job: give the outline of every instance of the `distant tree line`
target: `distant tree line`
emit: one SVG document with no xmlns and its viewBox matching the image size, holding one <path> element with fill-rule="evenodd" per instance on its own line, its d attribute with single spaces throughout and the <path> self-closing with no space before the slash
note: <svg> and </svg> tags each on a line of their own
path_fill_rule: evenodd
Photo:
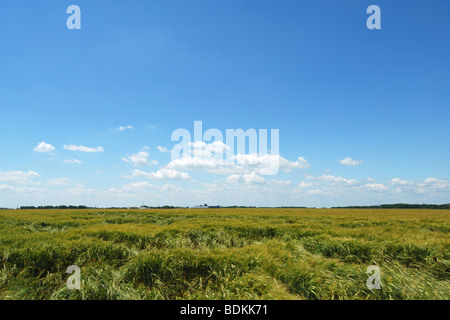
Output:
<svg viewBox="0 0 450 320">
<path fill-rule="evenodd" d="M 281 206 L 279 207 L 275 207 L 273 208 L 289 209 L 305 209 L 309 207 L 301 206 Z"/>
<path fill-rule="evenodd" d="M 420 209 L 450 209 L 450 204 L 443 204 L 439 205 L 433 204 L 414 204 L 399 203 L 395 204 L 386 204 L 370 206 L 350 206 L 332 207 L 332 208 L 355 209 Z M 68 205 L 52 206 L 46 205 L 48 206 L 22 206 L 18 209 L 33 209 L 31 210 L 48 209 L 92 209 L 94 208 L 82 205 L 76 206 L 72 205 Z M 143 206 L 139 208 L 146 209 L 175 209 L 190 208 L 188 207 L 175 206 L 167 205 L 162 206 Z M 256 208 L 256 206 L 242 206 L 235 205 L 231 206 L 223 206 L 220 208 Z M 107 209 L 140 209 L 137 207 L 108 207 Z M 308 207 L 285 206 L 280 207 L 266 207 L 269 208 L 306 208 Z M 6 210 L 9 208 L 0 208 L 0 210 Z"/>
<path fill-rule="evenodd" d="M 432 204 L 411 204 L 399 203 L 397 204 L 385 204 L 373 206 L 357 206 L 335 207 L 332 208 L 348 208 L 363 209 L 367 208 L 368 209 L 376 208 L 393 209 L 450 209 L 450 204 L 444 204 L 440 205 Z"/>
<path fill-rule="evenodd" d="M 220 208 L 256 208 L 256 206 L 242 206 L 235 205 L 231 206 L 223 206 Z"/>
<path fill-rule="evenodd" d="M 103 209 L 178 209 L 187 208 L 189 207 L 173 206 L 168 205 L 160 206 L 150 206 L 144 205 L 140 207 L 107 207 Z"/>
<path fill-rule="evenodd" d="M 61 205 L 59 206 L 21 206 L 20 209 L 89 209 L 91 208 L 83 205 L 75 206 L 71 205 L 67 206 L 65 205 Z"/>
</svg>

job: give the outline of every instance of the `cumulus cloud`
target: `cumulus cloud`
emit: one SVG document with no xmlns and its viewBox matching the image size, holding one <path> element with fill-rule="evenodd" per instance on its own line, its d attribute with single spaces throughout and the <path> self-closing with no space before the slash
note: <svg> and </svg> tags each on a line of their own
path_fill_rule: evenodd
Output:
<svg viewBox="0 0 450 320">
<path fill-rule="evenodd" d="M 207 170 L 216 169 L 227 164 L 224 160 L 217 160 L 213 158 L 204 159 L 204 158 L 185 156 L 180 158 L 173 160 L 167 165 L 167 168 L 183 170 Z"/>
<path fill-rule="evenodd" d="M 55 178 L 57 179 L 53 179 L 47 180 L 47 185 L 52 186 L 60 186 L 69 184 L 69 180 L 66 178 Z"/>
<path fill-rule="evenodd" d="M 251 154 L 240 154 L 232 156 L 231 159 L 225 159 L 211 155 L 218 153 L 222 153 L 227 146 L 220 143 L 205 144 L 203 142 L 196 144 L 200 147 L 197 155 L 194 149 L 194 156 L 183 156 L 177 159 L 172 160 L 167 166 L 167 168 L 182 170 L 199 170 L 214 174 L 248 174 L 252 172 L 259 174 L 272 174 L 280 169 L 286 172 L 290 172 L 294 169 L 305 169 L 310 166 L 306 159 L 300 157 L 295 161 L 290 161 L 279 155 L 275 155 L 269 154 L 259 155 L 255 153 Z"/>
<path fill-rule="evenodd" d="M 361 160 L 355 160 L 349 157 L 346 158 L 339 161 L 339 162 L 344 165 L 351 166 L 356 166 L 361 164 L 364 162 Z"/>
<path fill-rule="evenodd" d="M 395 178 L 391 179 L 388 183 L 395 186 L 402 186 L 411 184 L 411 182 L 406 180 L 403 180 L 399 178 Z"/>
<path fill-rule="evenodd" d="M 150 179 L 157 179 L 161 180 L 166 179 L 171 179 L 188 180 L 192 179 L 188 173 L 172 169 L 163 168 L 155 172 L 147 172 L 139 170 L 135 170 L 132 172 L 132 176 L 143 177 Z"/>
<path fill-rule="evenodd" d="M 230 175 L 230 176 L 226 178 L 227 183 L 236 184 L 261 184 L 265 183 L 265 179 L 262 177 L 253 172 L 254 173 L 239 175 Z"/>
<path fill-rule="evenodd" d="M 141 189 L 150 188 L 154 188 L 155 186 L 151 184 L 147 181 L 143 181 L 141 182 L 137 182 L 128 184 L 124 186 L 123 187 L 124 190 L 130 190 Z"/>
<path fill-rule="evenodd" d="M 104 149 L 101 147 L 88 147 L 80 145 L 81 146 L 71 145 L 65 145 L 62 147 L 66 150 L 73 151 L 78 151 L 82 152 L 91 153 L 104 152 Z"/>
<path fill-rule="evenodd" d="M 444 179 L 438 179 L 433 177 L 429 177 L 422 182 L 417 184 L 418 187 L 426 188 L 431 189 L 443 189 L 450 188 L 450 182 Z"/>
<path fill-rule="evenodd" d="M 123 157 L 122 160 L 126 162 L 130 162 L 135 166 L 155 165 L 159 163 L 155 160 L 149 160 L 148 158 L 150 154 L 146 150 L 149 148 L 143 148 L 141 151 L 128 157 Z"/>
<path fill-rule="evenodd" d="M 104 191 L 104 194 L 115 195 L 113 196 L 130 197 L 134 197 L 138 194 L 141 195 L 148 194 L 148 190 L 151 189 L 156 191 L 165 192 L 181 192 L 183 188 L 170 184 L 165 184 L 161 186 L 152 184 L 147 181 L 141 181 L 137 182 L 131 183 L 125 185 L 120 188 L 112 188 L 108 190 Z M 160 194 L 155 196 L 160 198 Z"/>
<path fill-rule="evenodd" d="M 34 193 L 41 192 L 42 190 L 38 188 L 32 187 L 19 187 L 3 184 L 4 185 L 0 185 L 0 191 L 10 191 L 16 193 Z"/>
<path fill-rule="evenodd" d="M 237 164 L 247 166 L 247 170 L 251 169 L 253 166 L 260 174 L 264 168 L 269 168 L 274 166 L 278 166 L 278 168 L 288 173 L 292 171 L 292 169 L 305 169 L 311 167 L 307 160 L 302 157 L 298 157 L 297 161 L 290 161 L 286 159 L 280 155 L 276 155 L 268 154 L 260 155 L 255 153 L 253 154 L 239 154 L 233 157 L 233 160 L 236 160 Z"/>
<path fill-rule="evenodd" d="M 301 169 L 306 169 L 310 167 L 310 165 L 306 159 L 302 157 L 298 157 L 297 161 L 296 162 L 298 165 L 295 166 Z"/>
<path fill-rule="evenodd" d="M 133 126 L 129 125 L 125 126 L 120 126 L 116 129 L 119 131 L 131 130 L 134 129 Z"/>
<path fill-rule="evenodd" d="M 40 176 L 37 172 L 31 171 L 26 172 L 20 171 L 1 171 L 0 169 L 0 182 L 8 182 L 16 184 L 40 184 L 36 182 L 32 180 L 32 179 L 40 177 Z"/>
<path fill-rule="evenodd" d="M 48 144 L 44 141 L 40 142 L 33 150 L 36 152 L 46 153 L 50 152 L 55 151 L 55 147 L 50 144 Z"/>
<path fill-rule="evenodd" d="M 377 191 L 381 191 L 388 190 L 389 188 L 382 184 L 378 183 L 369 183 L 364 186 L 370 190 Z"/>
<path fill-rule="evenodd" d="M 309 182 L 308 182 L 303 181 L 299 183 L 298 187 L 301 188 L 306 188 L 311 187 L 317 185 L 317 183 Z"/>
<path fill-rule="evenodd" d="M 92 189 L 90 189 L 81 184 L 78 184 L 76 187 L 72 188 L 71 188 L 67 191 L 72 195 L 90 196 L 95 194 L 96 192 L 96 190 Z"/>
<path fill-rule="evenodd" d="M 82 161 L 81 161 L 77 159 L 74 159 L 70 160 L 64 160 L 65 163 L 74 164 L 82 164 Z"/>
<path fill-rule="evenodd" d="M 292 186 L 292 182 L 289 180 L 279 180 L 273 179 L 267 182 L 269 183 L 266 183 L 270 186 L 280 188 L 286 188 Z"/>
<path fill-rule="evenodd" d="M 407 180 L 403 180 L 399 178 L 394 178 L 388 181 L 388 184 L 392 185 L 397 187 L 396 191 L 397 193 L 402 192 L 408 192 L 412 194 L 428 194 L 435 193 L 435 194 L 443 192 L 450 192 L 450 182 L 445 179 L 441 179 L 430 177 L 420 182 L 409 181 Z"/>
<path fill-rule="evenodd" d="M 167 147 L 157 146 L 157 148 L 160 152 L 165 153 L 167 153 L 172 152 L 166 148 Z"/>
<path fill-rule="evenodd" d="M 347 179 L 342 177 L 338 177 L 331 175 L 323 175 L 321 176 L 316 178 L 314 177 L 307 177 L 309 178 L 321 180 L 321 181 L 330 183 L 339 184 L 351 185 L 355 185 L 359 183 L 357 180 L 353 179 Z"/>
</svg>

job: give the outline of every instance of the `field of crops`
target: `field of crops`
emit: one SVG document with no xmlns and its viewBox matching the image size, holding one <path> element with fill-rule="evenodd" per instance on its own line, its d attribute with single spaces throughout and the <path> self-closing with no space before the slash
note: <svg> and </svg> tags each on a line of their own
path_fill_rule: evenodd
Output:
<svg viewBox="0 0 450 320">
<path fill-rule="evenodd" d="M 0 299 L 450 299 L 450 210 L 376 209 L 256 209 L 105 210 L 0 210 Z M 367 287 L 367 267 L 375 263 L 381 270 L 382 289 L 370 291 Z M 71 264 L 81 267 L 81 290 L 69 290 L 65 284 L 70 275 L 65 271 Z"/>
</svg>

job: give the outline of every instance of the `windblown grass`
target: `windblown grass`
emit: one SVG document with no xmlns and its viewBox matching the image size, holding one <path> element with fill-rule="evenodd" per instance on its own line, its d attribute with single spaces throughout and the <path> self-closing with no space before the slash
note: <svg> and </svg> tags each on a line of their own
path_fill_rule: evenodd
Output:
<svg viewBox="0 0 450 320">
<path fill-rule="evenodd" d="M 215 209 L 145 210 L 87 210 L 0 210 L 0 299 L 450 299 L 450 210 L 384 209 Z M 366 288 L 367 267 L 372 264 L 379 265 L 381 272 L 382 289 L 372 291 Z M 81 268 L 81 290 L 68 290 L 66 268 L 74 264 Z"/>
</svg>

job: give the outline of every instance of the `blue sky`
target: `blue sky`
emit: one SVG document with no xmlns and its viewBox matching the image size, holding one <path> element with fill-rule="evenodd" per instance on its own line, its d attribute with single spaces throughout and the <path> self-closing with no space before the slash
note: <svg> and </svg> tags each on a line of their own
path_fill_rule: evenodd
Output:
<svg viewBox="0 0 450 320">
<path fill-rule="evenodd" d="M 162 205 L 230 204 L 268 206 L 313 206 L 366 205 L 397 202 L 450 203 L 450 128 L 450 3 L 446 1 L 366 1 L 362 0 L 332 1 L 195 0 L 191 1 L 6 1 L 0 5 L 0 149 L 0 206 L 79 204 L 105 206 Z M 286 166 L 275 176 L 264 176 L 247 168 L 224 172 L 208 166 L 174 163 L 169 152 L 176 144 L 169 139 L 176 128 L 185 128 L 192 131 L 195 120 L 202 120 L 204 129 L 280 129 L 280 154 Z M 81 30 L 68 30 L 66 8 L 73 3 L 81 8 Z M 381 30 L 368 30 L 366 8 L 373 3 L 381 8 Z"/>
</svg>

